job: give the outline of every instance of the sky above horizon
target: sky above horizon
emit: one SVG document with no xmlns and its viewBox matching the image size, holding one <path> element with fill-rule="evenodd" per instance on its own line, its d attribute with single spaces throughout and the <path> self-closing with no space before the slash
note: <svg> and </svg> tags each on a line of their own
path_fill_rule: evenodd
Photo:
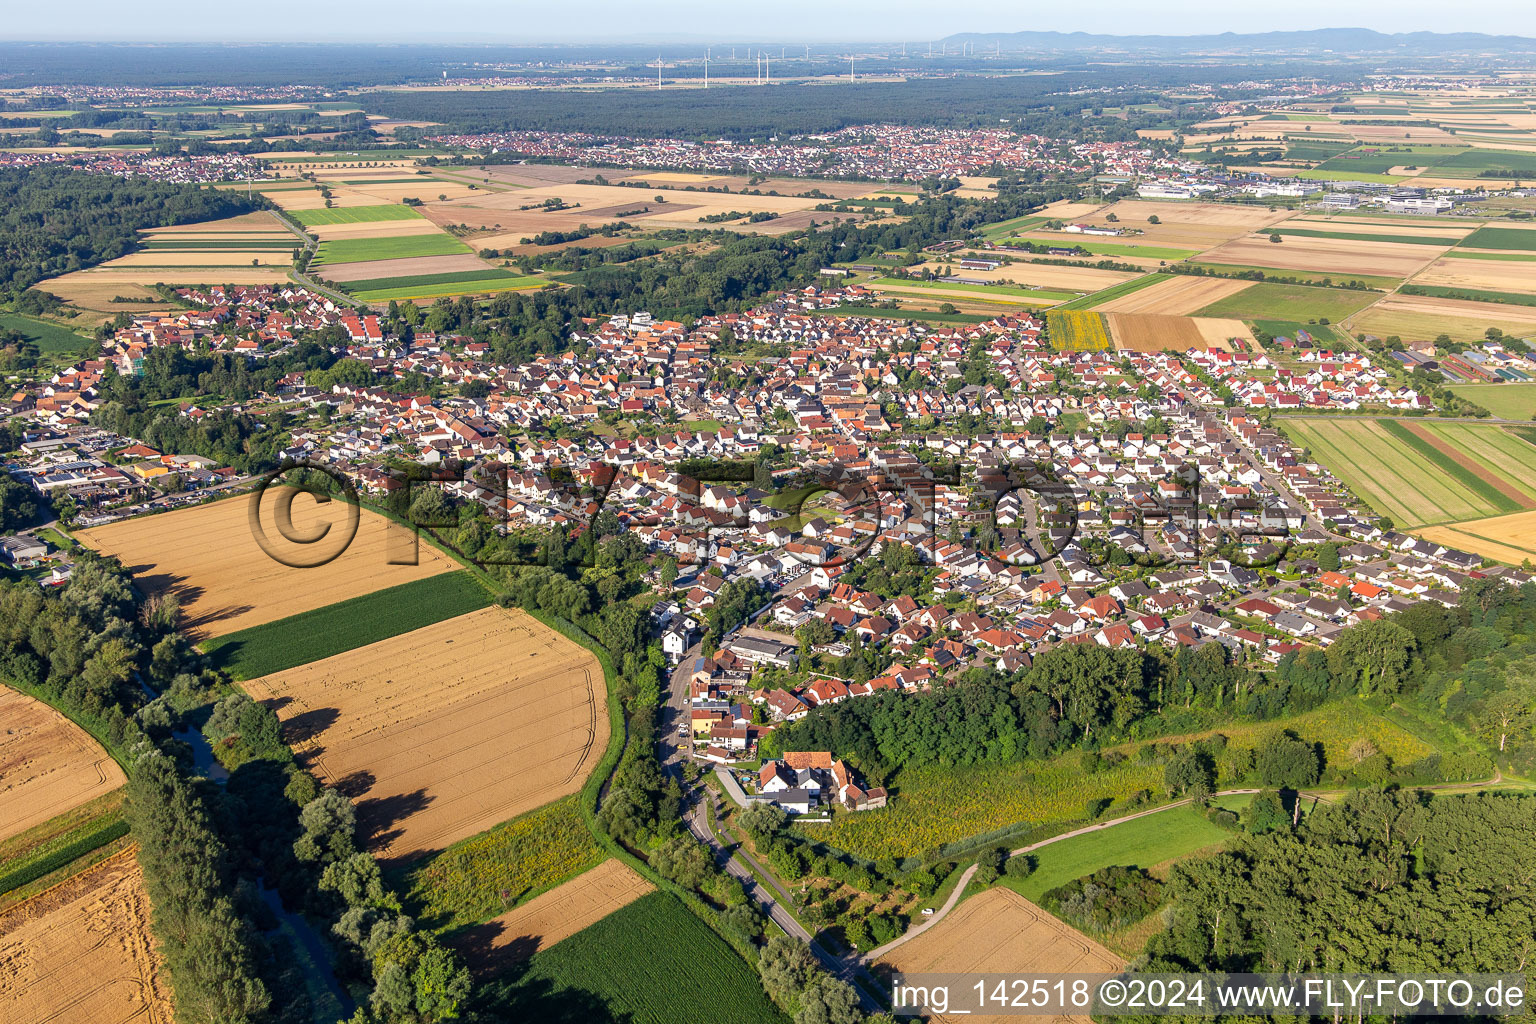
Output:
<svg viewBox="0 0 1536 1024">
<path fill-rule="evenodd" d="M 959 9 L 917 0 L 857 0 L 851 3 L 797 0 L 746 6 L 711 0 L 669 0 L 658 6 L 608 0 L 579 0 L 575 5 L 477 0 L 333 0 L 328 4 L 279 0 L 239 7 L 191 0 L 75 0 L 65 8 L 14 3 L 0 26 L 0 41 L 232 41 L 490 43 L 705 41 L 715 43 L 810 43 L 834 41 L 926 41 L 964 32 L 1046 31 L 1173 35 L 1344 27 L 1370 28 L 1385 32 L 1428 31 L 1536 35 L 1536 5 L 1529 0 L 1470 0 L 1456 5 L 1437 0 L 1296 0 L 1274 5 L 1242 5 L 1212 0 L 1180 0 L 1168 5 L 1139 0 L 1100 0 L 1082 5 L 996 0 L 973 0 Z"/>
</svg>

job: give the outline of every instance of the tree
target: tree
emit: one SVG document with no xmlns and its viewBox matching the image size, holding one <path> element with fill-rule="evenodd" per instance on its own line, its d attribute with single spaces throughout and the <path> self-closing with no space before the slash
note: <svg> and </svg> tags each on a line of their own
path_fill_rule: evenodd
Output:
<svg viewBox="0 0 1536 1024">
<path fill-rule="evenodd" d="M 351 855 L 354 850 L 355 811 L 350 801 L 335 789 L 327 788 L 316 798 L 304 806 L 298 818 L 303 833 L 293 846 L 295 856 L 301 861 L 326 863 Z"/>
<path fill-rule="evenodd" d="M 1260 834 L 1290 827 L 1290 819 L 1277 793 L 1270 790 L 1265 790 L 1255 796 L 1249 807 L 1243 816 L 1245 828 L 1251 833 Z"/>
<path fill-rule="evenodd" d="M 1203 750 L 1187 745 L 1179 750 L 1165 767 L 1165 783 L 1170 795 L 1189 796 L 1199 802 L 1209 797 L 1214 790 L 1215 768 L 1210 755 Z"/>
<path fill-rule="evenodd" d="M 1320 546 L 1318 553 L 1318 564 L 1320 569 L 1326 572 L 1338 572 L 1341 567 L 1341 561 L 1337 545 L 1331 541 Z"/>
<path fill-rule="evenodd" d="M 760 954 L 758 964 L 760 978 L 765 990 L 779 1005 L 790 1005 L 796 994 L 804 990 L 817 970 L 816 963 L 807 944 L 791 936 L 775 934 L 768 939 Z"/>
<path fill-rule="evenodd" d="M 849 984 L 818 970 L 800 994 L 800 1006 L 794 1017 L 795 1024 L 861 1024 L 863 1017 L 857 995 Z"/>
<path fill-rule="evenodd" d="M 1359 694 L 1366 697 L 1376 692 L 1396 693 L 1401 687 L 1415 644 L 1414 635 L 1401 625 L 1389 619 L 1380 619 L 1359 624 L 1343 632 L 1328 649 L 1329 666 L 1337 678 L 1357 681 Z"/>
<path fill-rule="evenodd" d="M 1269 242 L 1277 244 L 1282 243 L 1282 236 L 1277 232 L 1271 232 L 1268 237 Z"/>
<path fill-rule="evenodd" d="M 1254 751 L 1255 772 L 1260 782 L 1266 786 L 1295 789 L 1315 784 L 1320 776 L 1321 762 L 1314 747 L 1288 733 L 1282 732 L 1271 736 Z"/>
</svg>

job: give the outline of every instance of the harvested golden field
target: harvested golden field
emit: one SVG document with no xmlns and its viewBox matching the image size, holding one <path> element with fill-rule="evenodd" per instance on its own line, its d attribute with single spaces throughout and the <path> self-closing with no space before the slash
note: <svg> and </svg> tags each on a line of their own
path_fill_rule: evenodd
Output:
<svg viewBox="0 0 1536 1024">
<path fill-rule="evenodd" d="M 460 616 L 339 655 L 241 684 L 252 696 L 274 707 L 300 760 L 324 782 L 353 797 L 361 829 L 373 853 L 396 862 L 431 853 L 580 788 L 608 742 L 606 695 L 601 666 L 589 652 L 521 611 L 491 607 Z"/>
<path fill-rule="evenodd" d="M 1477 222 L 1455 225 L 1437 224 L 1431 219 L 1406 217 L 1387 219 L 1366 219 L 1358 217 L 1331 217 L 1319 214 L 1294 217 L 1286 223 L 1285 227 L 1356 234 L 1405 235 L 1439 238 L 1449 245 L 1462 238 L 1477 226 Z"/>
<path fill-rule="evenodd" d="M 149 930 L 150 908 L 133 851 L 123 852 L 0 915 L 0 1019 L 13 1024 L 172 1024 L 171 989 L 161 972 L 161 960 Z"/>
<path fill-rule="evenodd" d="M 1437 261 L 1415 278 L 1413 283 L 1472 289 L 1529 293 L 1536 292 L 1536 262 L 1454 258 L 1446 258 Z"/>
<path fill-rule="evenodd" d="M 220 250 L 216 251 L 177 251 L 153 250 L 136 252 L 116 259 L 105 265 L 115 268 L 138 268 L 167 270 L 173 274 L 183 273 L 184 268 L 213 268 L 290 267 L 293 261 L 291 250 L 266 249 L 247 251 Z M 296 249 L 301 244 L 290 235 Z"/>
<path fill-rule="evenodd" d="M 1123 351 L 1147 352 L 1204 350 L 1206 346 L 1204 336 L 1190 317 L 1143 313 L 1108 313 L 1107 317 L 1116 349 Z"/>
<path fill-rule="evenodd" d="M 1278 244 L 1269 242 L 1267 236 L 1253 235 L 1234 240 L 1200 255 L 1201 262 L 1312 271 L 1334 274 L 1367 274 L 1402 278 L 1409 276 L 1439 257 L 1444 252 L 1440 247 L 1342 239 L 1289 236 Z"/>
<path fill-rule="evenodd" d="M 76 539 L 100 552 L 118 557 L 144 593 L 174 595 L 180 603 L 182 629 L 194 639 L 218 636 L 459 567 L 430 544 L 420 544 L 418 565 L 388 565 L 391 554 L 408 548 L 409 531 L 366 509 L 360 509 L 356 536 L 334 560 L 314 568 L 294 568 L 272 559 L 254 537 L 249 517 L 252 495 L 243 496 L 75 532 Z M 274 549 L 292 561 L 311 561 L 339 550 L 347 532 L 348 506 L 342 499 L 320 503 L 308 494 L 292 491 L 290 537 L 314 536 L 329 531 L 312 544 L 289 544 L 278 527 L 277 514 L 286 488 L 273 487 L 261 502 L 261 524 Z"/>
<path fill-rule="evenodd" d="M 206 235 L 222 237 L 230 233 L 271 235 L 292 237 L 291 233 L 279 222 L 273 213 L 264 210 L 219 220 L 155 228 L 145 233 L 154 236 Z"/>
<path fill-rule="evenodd" d="M 1116 240 L 1129 244 L 1157 245 L 1202 250 L 1285 220 L 1292 215 L 1290 210 L 1269 211 L 1264 207 L 1214 203 L 1157 201 L 1126 199 L 1087 217 L 1077 218 L 1078 222 L 1099 226 L 1137 229 L 1143 233 Z M 1149 223 L 1147 219 L 1157 216 L 1160 224 Z M 1107 219 L 1112 213 L 1119 219 L 1113 223 Z"/>
<path fill-rule="evenodd" d="M 1239 320 L 1215 318 L 1191 318 L 1202 336 L 1207 349 L 1234 350 L 1230 339 L 1238 339 L 1251 348 L 1257 348 L 1257 342 L 1247 324 Z"/>
<path fill-rule="evenodd" d="M 1536 511 L 1524 511 L 1510 514 L 1418 530 L 1419 534 L 1428 540 L 1518 566 L 1527 560 L 1536 561 Z"/>
<path fill-rule="evenodd" d="M 45 703 L 0 684 L 0 840 L 6 840 L 121 786 L 126 780 L 121 768 L 85 731 Z"/>
<path fill-rule="evenodd" d="M 655 889 L 649 882 L 621 861 L 610 858 L 588 871 L 545 892 L 492 921 L 465 929 L 455 937 L 454 944 L 475 971 L 492 972 L 511 962 L 524 960 L 589 926 Z"/>
<path fill-rule="evenodd" d="M 1384 308 L 1379 304 L 1350 317 L 1348 328 L 1351 333 L 1365 333 L 1384 338 L 1395 334 L 1405 341 L 1432 340 L 1442 333 L 1448 334 L 1453 340 L 1468 343 L 1476 343 L 1485 340 L 1485 331 L 1490 327 L 1498 327 L 1506 333 L 1518 337 L 1536 336 L 1536 325 L 1526 321 L 1500 319 L 1493 316 L 1451 315 L 1428 316 L 1410 309 Z M 1478 304 L 1487 308 L 1502 310 L 1519 308 L 1507 305 Z"/>
<path fill-rule="evenodd" d="M 1073 929 L 1010 889 L 995 887 L 968 898 L 934 927 L 896 948 L 880 962 L 900 973 L 1114 973 L 1123 969 L 1125 962 L 1107 949 Z M 946 1022 L 963 1020 L 993 1024 L 1005 1024 L 1018 1018 L 1002 1015 L 951 1017 L 936 1015 L 931 1019 Z M 1087 1014 L 1056 1017 L 1060 1020 L 1088 1022 Z"/>
<path fill-rule="evenodd" d="M 1386 312 L 1405 312 L 1427 317 L 1470 318 L 1506 321 L 1527 325 L 1523 333 L 1530 333 L 1531 325 L 1536 325 L 1536 308 L 1506 303 L 1491 303 L 1439 298 L 1435 297 L 1392 294 L 1381 300 L 1371 309 Z"/>
<path fill-rule="evenodd" d="M 1161 314 L 1177 317 L 1190 313 L 1247 288 L 1252 282 L 1220 278 L 1184 275 L 1171 278 L 1112 299 L 1092 308 L 1100 312 Z"/>
<path fill-rule="evenodd" d="M 145 312 L 162 312 L 171 310 L 174 306 L 144 283 L 149 278 L 153 284 L 165 275 L 148 273 L 140 269 L 107 271 L 97 270 L 73 272 L 41 283 L 35 287 L 53 294 L 73 306 L 97 314 L 92 322 L 113 318 L 118 311 Z M 247 267 L 237 275 L 243 279 L 256 274 L 271 277 L 276 273 L 270 269 L 257 271 Z M 144 302 L 119 303 L 112 301 L 119 297 L 149 300 Z"/>
<path fill-rule="evenodd" d="M 1035 212 L 1030 216 L 1043 216 L 1051 219 L 1076 220 L 1088 217 L 1104 207 L 1104 203 L 1062 200 L 1050 204 Z"/>
</svg>

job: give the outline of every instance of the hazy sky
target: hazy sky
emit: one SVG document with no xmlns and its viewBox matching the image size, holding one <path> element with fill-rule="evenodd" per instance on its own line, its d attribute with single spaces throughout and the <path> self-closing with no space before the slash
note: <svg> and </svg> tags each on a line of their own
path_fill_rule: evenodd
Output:
<svg viewBox="0 0 1536 1024">
<path fill-rule="evenodd" d="M 1136 34 L 1179 34 L 1350 26 L 1389 31 L 1478 31 L 1497 34 L 1536 35 L 1536 2 L 1525 0 L 1291 0 L 1270 4 L 1207 0 L 1097 0 L 1066 3 L 1031 0 L 974 0 L 954 5 L 928 0 L 775 0 L 748 4 L 730 0 L 666 0 L 648 5 L 628 0 L 500 0 L 273 0 L 240 4 L 203 0 L 74 0 L 59 4 L 15 1 L 0 22 L 0 40 L 131 40 L 485 42 L 651 41 L 664 38 L 750 43 L 937 39 L 956 32 L 1046 30 Z"/>
</svg>

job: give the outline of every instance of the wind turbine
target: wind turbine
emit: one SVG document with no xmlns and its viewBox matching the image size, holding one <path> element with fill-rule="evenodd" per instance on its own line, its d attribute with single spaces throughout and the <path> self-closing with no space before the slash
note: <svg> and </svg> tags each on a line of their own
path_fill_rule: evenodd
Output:
<svg viewBox="0 0 1536 1024">
<path fill-rule="evenodd" d="M 709 82 L 708 74 L 710 59 L 707 50 L 704 60 L 704 89 L 707 90 Z"/>
<path fill-rule="evenodd" d="M 657 81 L 657 86 L 659 90 L 662 88 L 662 57 L 659 52 L 658 55 L 656 66 L 658 74 Z"/>
<path fill-rule="evenodd" d="M 850 82 L 856 81 L 854 67 L 855 58 L 850 57 Z"/>
</svg>

